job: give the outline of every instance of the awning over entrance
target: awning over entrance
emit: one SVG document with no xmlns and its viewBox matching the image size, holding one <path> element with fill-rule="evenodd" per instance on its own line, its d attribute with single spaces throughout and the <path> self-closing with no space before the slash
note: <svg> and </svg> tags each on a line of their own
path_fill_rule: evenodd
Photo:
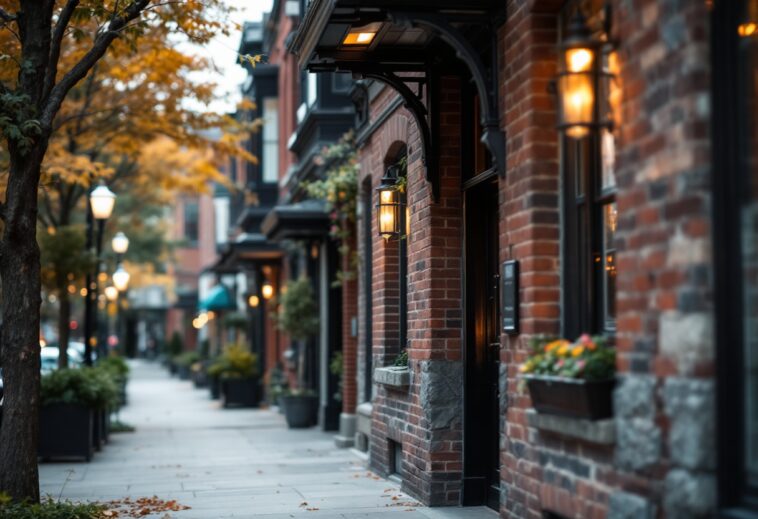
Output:
<svg viewBox="0 0 758 519">
<path fill-rule="evenodd" d="M 198 304 L 200 310 L 211 311 L 219 311 L 236 309 L 236 304 L 232 295 L 227 287 L 222 284 L 218 284 L 211 289 L 207 297 Z"/>
<path fill-rule="evenodd" d="M 309 200 L 296 203 L 276 206 L 269 212 L 260 227 L 268 239 L 275 241 L 290 239 L 321 238 L 328 233 L 330 223 L 324 202 L 313 200 Z"/>
<path fill-rule="evenodd" d="M 378 80 L 391 86 L 400 94 L 414 117 L 422 137 L 427 180 L 431 183 L 434 197 L 439 197 L 439 174 L 436 162 L 439 153 L 435 140 L 439 124 L 435 117 L 437 112 L 436 82 L 443 76 L 464 67 L 477 89 L 483 142 L 492 154 L 494 165 L 502 176 L 505 170 L 505 140 L 499 124 L 497 65 L 497 28 L 504 20 L 504 3 L 500 0 L 437 1 L 377 0 L 313 0 L 289 49 L 299 57 L 299 65 L 312 71 L 350 71 L 355 77 Z"/>
</svg>

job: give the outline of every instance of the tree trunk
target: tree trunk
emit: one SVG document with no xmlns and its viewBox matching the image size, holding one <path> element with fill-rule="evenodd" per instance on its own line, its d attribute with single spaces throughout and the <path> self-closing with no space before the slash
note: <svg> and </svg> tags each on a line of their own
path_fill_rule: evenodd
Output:
<svg viewBox="0 0 758 519">
<path fill-rule="evenodd" d="M 68 356 L 67 352 L 68 348 L 70 332 L 70 325 L 71 303 L 67 287 L 67 282 L 65 273 L 57 273 L 58 279 L 57 285 L 59 301 L 58 324 L 59 351 L 58 366 L 61 370 L 68 367 Z"/>
<path fill-rule="evenodd" d="M 46 150 L 48 136 L 44 136 L 24 155 L 15 146 L 10 147 L 10 168 L 6 193 L 5 227 L 0 244 L 0 276 L 2 280 L 2 299 L 0 306 L 3 322 L 0 332 L 0 342 L 3 346 L 0 352 L 4 381 L 4 402 L 2 426 L 0 430 L 0 491 L 7 493 L 15 501 L 29 500 L 35 502 L 39 501 L 39 487 L 37 457 L 39 411 L 40 355 L 39 341 L 41 293 L 40 268 L 40 253 L 36 238 L 37 206 L 37 189 L 42 159 Z"/>
</svg>

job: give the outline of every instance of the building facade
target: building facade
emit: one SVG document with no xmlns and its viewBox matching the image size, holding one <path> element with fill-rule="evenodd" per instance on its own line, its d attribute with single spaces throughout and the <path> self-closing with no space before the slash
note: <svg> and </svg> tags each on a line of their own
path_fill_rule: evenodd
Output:
<svg viewBox="0 0 758 519">
<path fill-rule="evenodd" d="M 345 413 L 357 416 L 357 446 L 367 448 L 370 467 L 382 475 L 400 477 L 405 490 L 424 503 L 437 506 L 488 504 L 504 517 L 749 517 L 756 509 L 752 499 L 755 432 L 752 305 L 753 179 L 756 173 L 755 116 L 758 5 L 750 1 L 675 2 L 575 1 L 367 2 L 311 1 L 289 46 L 302 68 L 319 73 L 350 72 L 361 80 L 352 88 L 361 171 L 356 244 L 360 260 L 356 286 L 343 286 L 343 344 L 356 347 L 345 373 L 357 383 L 345 385 Z M 616 370 L 612 415 L 593 421 L 537 411 L 519 369 L 532 352 L 532 340 L 545 335 L 573 340 L 585 333 L 603 336 L 615 350 Z M 385 238 L 378 190 L 390 178 L 401 188 L 400 230 Z M 571 62 L 578 40 L 588 42 L 594 64 Z M 591 84 L 576 78 L 592 69 Z M 589 98 L 590 113 L 579 113 Z"/>
</svg>

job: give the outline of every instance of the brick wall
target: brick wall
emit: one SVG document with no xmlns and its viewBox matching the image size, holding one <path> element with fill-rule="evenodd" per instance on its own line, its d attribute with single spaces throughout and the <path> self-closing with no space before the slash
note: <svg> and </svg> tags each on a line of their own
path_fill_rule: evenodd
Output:
<svg viewBox="0 0 758 519">
<path fill-rule="evenodd" d="M 348 414 L 354 414 L 357 403 L 357 337 L 353 335 L 352 324 L 352 319 L 356 316 L 358 307 L 358 280 L 354 278 L 343 280 L 342 289 L 342 345 L 343 363 L 342 386 L 342 412 Z M 353 268 L 351 255 L 343 255 L 341 259 L 342 271 L 348 271 Z M 347 245 L 351 251 L 356 249 L 355 229 Z"/>
<path fill-rule="evenodd" d="M 536 333 L 557 333 L 560 329 L 560 168 L 554 101 L 546 90 L 556 71 L 557 6 L 550 2 L 508 1 L 508 20 L 501 30 L 501 94 L 508 152 L 507 179 L 501 183 L 501 259 L 521 260 L 521 337 L 503 337 L 501 356 L 507 402 L 501 452 L 503 492 L 501 517 L 537 517 L 545 510 L 567 517 L 706 517 L 714 504 L 713 359 L 709 195 L 709 71 L 707 13 L 705 3 L 612 1 L 618 49 L 622 103 L 617 138 L 618 212 L 618 314 L 617 329 L 618 365 L 621 381 L 615 395 L 615 444 L 606 447 L 555 435 L 528 426 L 529 395 L 519 391 L 517 368 L 527 355 L 527 338 Z"/>
<path fill-rule="evenodd" d="M 634 494 L 644 498 L 640 506 L 655 507 L 669 517 L 708 517 L 715 500 L 713 470 L 715 466 L 713 358 L 713 314 L 710 225 L 709 32 L 706 2 L 657 2 L 649 0 L 633 3 L 614 1 L 618 34 L 623 100 L 618 146 L 619 218 L 618 334 L 619 370 L 625 375 L 616 395 L 617 440 L 615 462 L 622 471 L 614 483 L 626 492 L 617 494 L 618 509 L 625 507 L 624 500 Z"/>
<path fill-rule="evenodd" d="M 461 252 L 460 137 L 459 118 L 451 118 L 453 123 L 442 127 L 440 134 L 442 188 L 440 202 L 434 203 L 425 176 L 418 133 L 412 118 L 404 109 L 398 109 L 369 140 L 361 151 L 362 176 L 372 176 L 372 185 L 377 185 L 387 165 L 394 161 L 399 145 L 406 144 L 408 153 L 408 195 L 411 214 L 411 234 L 408 241 L 408 347 L 412 377 L 410 388 L 401 390 L 376 384 L 373 402 L 371 449 L 371 467 L 385 476 L 392 467 L 390 440 L 402 446 L 402 465 L 403 489 L 424 502 L 434 505 L 449 505 L 459 503 L 462 465 L 461 454 L 461 393 L 447 391 L 446 387 L 461 387 Z M 391 364 L 402 346 L 398 343 L 398 244 L 379 237 L 372 217 L 373 249 L 372 273 L 373 321 L 373 360 L 375 368 Z M 441 99 L 441 114 L 460 114 L 458 80 L 446 80 Z M 372 102 L 371 113 L 376 116 L 396 95 L 387 89 Z"/>
<path fill-rule="evenodd" d="M 715 504 L 714 466 L 713 341 L 709 176 L 710 172 L 708 17 L 706 2 L 612 1 L 622 97 L 616 144 L 618 224 L 618 296 L 617 343 L 620 380 L 615 396 L 615 417 L 609 424 L 612 442 L 594 442 L 537 428 L 529 418 L 530 398 L 519 386 L 518 367 L 528 353 L 528 340 L 536 334 L 561 334 L 561 165 L 554 97 L 547 92 L 556 72 L 559 1 L 507 0 L 507 20 L 498 33 L 501 123 L 507 137 L 507 171 L 500 183 L 500 260 L 518 259 L 521 265 L 520 336 L 501 335 L 501 518 L 540 518 L 545 511 L 570 518 L 669 517 L 709 517 Z M 361 151 L 362 183 L 370 177 L 372 189 L 380 182 L 391 146 L 398 141 L 408 143 L 411 234 L 409 241 L 408 341 L 412 374 L 411 387 L 402 391 L 374 385 L 371 467 L 383 475 L 391 469 L 390 439 L 403 445 L 403 489 L 429 505 L 458 505 L 462 474 L 462 395 L 438 389 L 445 384 L 461 388 L 462 236 L 459 87 L 456 80 L 445 80 L 440 120 L 452 122 L 440 131 L 441 200 L 434 204 L 424 175 L 417 132 L 409 114 L 401 107 L 375 132 Z M 370 289 L 373 308 L 373 367 L 387 366 L 397 352 L 397 245 L 377 237 L 373 214 L 372 218 L 373 252 L 370 266 L 374 277 Z M 372 101 L 371 112 L 375 117 L 396 95 L 387 89 Z M 363 365 L 364 320 L 360 314 L 358 361 Z"/>
</svg>

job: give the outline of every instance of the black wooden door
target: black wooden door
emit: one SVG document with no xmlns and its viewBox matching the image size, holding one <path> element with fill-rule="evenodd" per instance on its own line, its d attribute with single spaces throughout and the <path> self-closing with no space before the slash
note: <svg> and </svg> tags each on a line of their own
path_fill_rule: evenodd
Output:
<svg viewBox="0 0 758 519">
<path fill-rule="evenodd" d="M 485 504 L 497 510 L 499 503 L 500 470 L 499 455 L 499 318 L 498 265 L 499 261 L 498 210 L 498 193 L 497 182 L 489 180 L 465 190 L 465 317 L 465 369 L 464 490 L 463 503 L 467 505 Z"/>
</svg>

